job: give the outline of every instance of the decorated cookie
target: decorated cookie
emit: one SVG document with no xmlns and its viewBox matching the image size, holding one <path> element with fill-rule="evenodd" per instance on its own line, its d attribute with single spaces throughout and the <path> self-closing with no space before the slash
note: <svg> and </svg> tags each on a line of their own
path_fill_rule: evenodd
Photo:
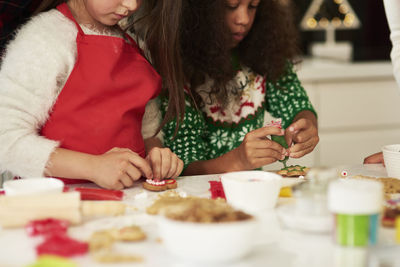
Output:
<svg viewBox="0 0 400 267">
<path fill-rule="evenodd" d="M 384 210 L 382 218 L 382 225 L 386 227 L 395 227 L 395 222 L 397 217 L 399 217 L 400 219 L 400 197 L 396 197 L 398 198 L 389 199 L 385 201 L 384 206 Z"/>
<path fill-rule="evenodd" d="M 172 179 L 167 179 L 159 181 L 157 181 L 152 179 L 148 179 L 144 182 L 143 183 L 143 188 L 144 188 L 151 191 L 155 191 L 159 192 L 160 191 L 164 191 L 169 189 L 173 189 L 177 188 L 177 184 L 176 180 Z"/>
<path fill-rule="evenodd" d="M 306 166 L 293 165 L 281 169 L 281 170 L 276 173 L 285 177 L 292 177 L 305 176 L 307 173 L 309 169 L 310 168 L 304 167 Z"/>
</svg>

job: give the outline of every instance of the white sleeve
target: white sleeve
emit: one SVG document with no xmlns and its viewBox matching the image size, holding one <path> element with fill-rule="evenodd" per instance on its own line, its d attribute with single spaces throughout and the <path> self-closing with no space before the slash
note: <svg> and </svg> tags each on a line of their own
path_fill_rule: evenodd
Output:
<svg viewBox="0 0 400 267">
<path fill-rule="evenodd" d="M 161 123 L 162 117 L 160 109 L 159 104 L 158 98 L 153 98 L 155 99 L 152 99 L 146 104 L 145 113 L 143 117 L 142 124 L 142 133 L 143 139 L 147 139 L 153 137 L 159 127 Z M 160 139 L 161 142 L 163 142 L 163 134 L 161 130 L 156 136 L 156 137 Z"/>
<path fill-rule="evenodd" d="M 392 42 L 393 47 L 391 53 L 391 57 L 393 66 L 394 76 L 400 89 L 400 0 L 384 0 L 385 9 L 387 18 L 391 33 L 390 37 Z"/>
<path fill-rule="evenodd" d="M 42 176 L 51 154 L 58 145 L 58 142 L 40 136 L 39 131 L 49 117 L 49 112 L 75 63 L 76 53 L 76 37 L 77 31 L 75 25 L 55 9 L 35 17 L 20 29 L 17 33 L 15 40 L 11 42 L 7 48 L 0 71 L 0 172 L 7 170 L 24 177 Z"/>
</svg>

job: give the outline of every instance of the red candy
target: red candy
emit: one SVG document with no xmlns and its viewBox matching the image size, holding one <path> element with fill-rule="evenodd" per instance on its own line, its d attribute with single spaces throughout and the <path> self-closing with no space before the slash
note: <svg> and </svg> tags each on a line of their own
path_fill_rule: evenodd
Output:
<svg viewBox="0 0 400 267">
<path fill-rule="evenodd" d="M 71 257 L 86 254 L 88 251 L 88 243 L 79 241 L 71 238 L 66 235 L 62 234 L 56 234 L 45 237 L 44 241 L 36 247 L 36 251 L 38 255 L 48 254 L 52 255 L 56 255 L 66 257 Z"/>
<path fill-rule="evenodd" d="M 223 187 L 221 182 L 219 181 L 209 181 L 210 187 L 211 197 L 212 199 L 221 198 L 226 199 Z"/>
<path fill-rule="evenodd" d="M 75 192 L 76 191 L 80 192 L 81 196 L 81 200 L 115 200 L 119 201 L 122 200 L 123 196 L 123 191 L 117 190 L 109 190 L 105 189 L 89 188 L 82 187 L 80 188 L 75 188 Z"/>
<path fill-rule="evenodd" d="M 62 234 L 66 234 L 69 224 L 69 222 L 65 220 L 60 220 L 51 218 L 47 218 L 49 219 L 36 220 L 29 222 L 26 226 L 26 230 L 29 236 L 47 235 Z"/>
</svg>

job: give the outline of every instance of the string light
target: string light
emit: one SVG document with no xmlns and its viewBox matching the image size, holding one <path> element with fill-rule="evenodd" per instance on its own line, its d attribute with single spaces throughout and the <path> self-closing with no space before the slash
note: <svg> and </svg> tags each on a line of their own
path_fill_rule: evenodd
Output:
<svg viewBox="0 0 400 267">
<path fill-rule="evenodd" d="M 330 22 L 326 17 L 324 17 L 320 19 L 319 23 L 321 27 L 326 28 L 329 26 Z"/>
<path fill-rule="evenodd" d="M 317 24 L 317 21 L 313 18 L 308 18 L 307 21 L 307 25 L 308 27 L 314 29 L 312 28 L 316 28 Z"/>
<path fill-rule="evenodd" d="M 340 6 L 339 4 L 339 9 L 338 9 L 340 13 L 345 14 L 349 13 L 349 10 L 347 6 L 343 4 L 341 4 Z"/>
<path fill-rule="evenodd" d="M 351 29 L 358 28 L 360 24 L 358 18 L 348 2 L 348 0 L 313 0 L 304 17 L 301 23 L 302 29 L 307 30 L 311 30 L 326 29 L 331 26 L 337 29 Z M 336 5 L 337 9 L 337 14 L 332 14 L 332 9 L 331 5 Z M 331 4 L 325 1 L 332 1 Z"/>
</svg>

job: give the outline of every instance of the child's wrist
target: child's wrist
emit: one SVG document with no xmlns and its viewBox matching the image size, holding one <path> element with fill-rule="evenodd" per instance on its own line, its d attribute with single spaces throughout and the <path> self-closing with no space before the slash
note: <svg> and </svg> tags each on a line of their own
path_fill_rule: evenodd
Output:
<svg viewBox="0 0 400 267">
<path fill-rule="evenodd" d="M 98 156 L 94 155 L 87 155 L 87 156 L 83 163 L 83 178 L 94 183 L 96 183 L 96 179 L 97 175 L 96 172 L 98 169 L 97 163 L 98 159 Z"/>
<path fill-rule="evenodd" d="M 240 171 L 248 169 L 246 168 L 244 160 L 242 159 L 239 147 L 238 147 L 231 151 L 232 160 L 231 158 L 231 160 L 232 164 L 230 164 L 231 168 L 232 169 L 228 171 Z"/>
</svg>

